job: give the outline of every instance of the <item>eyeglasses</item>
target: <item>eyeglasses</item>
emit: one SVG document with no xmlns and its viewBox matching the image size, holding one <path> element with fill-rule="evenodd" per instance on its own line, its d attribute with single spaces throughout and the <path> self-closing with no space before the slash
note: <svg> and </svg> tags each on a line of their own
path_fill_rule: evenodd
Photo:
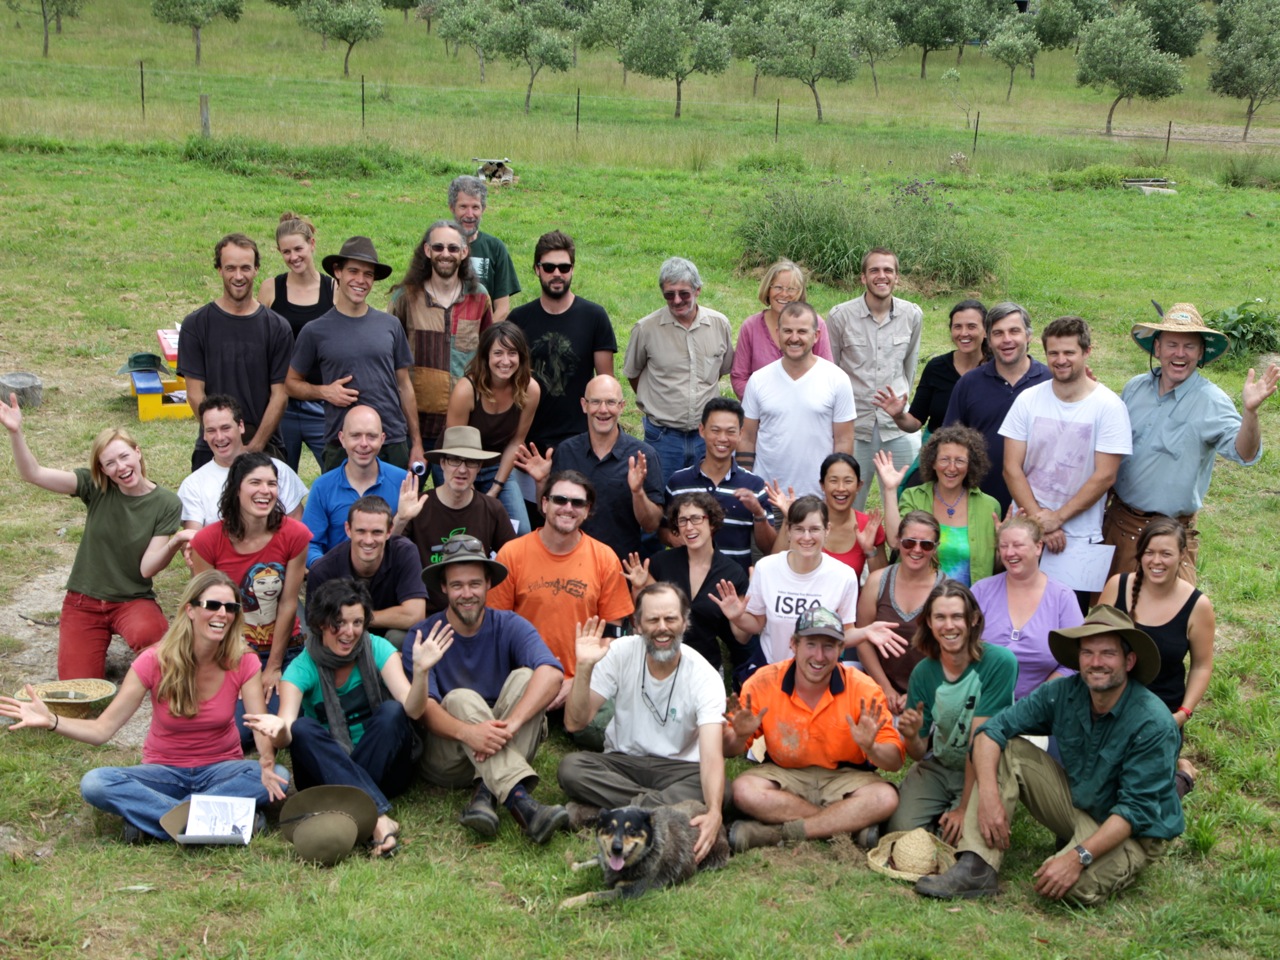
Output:
<svg viewBox="0 0 1280 960">
<path fill-rule="evenodd" d="M 574 509 L 585 509 L 588 505 L 588 501 L 586 498 L 570 497 L 563 495 L 553 494 L 548 496 L 551 503 L 557 506 L 571 505 Z"/>
<path fill-rule="evenodd" d="M 213 612 L 224 610 L 233 616 L 241 611 L 241 604 L 238 602 L 227 602 L 214 599 L 194 600 L 191 605 L 198 608 Z"/>
<path fill-rule="evenodd" d="M 682 302 L 692 300 L 695 296 L 694 292 L 685 290 L 663 290 L 663 296 L 669 302 Z"/>
<path fill-rule="evenodd" d="M 969 462 L 967 458 L 962 457 L 952 458 L 938 458 L 935 462 L 936 466 L 945 468 L 953 465 L 958 468 L 962 468 L 967 467 Z"/>
<path fill-rule="evenodd" d="M 435 253 L 448 252 L 452 254 L 459 254 L 466 248 L 456 244 L 447 244 L 438 242 L 428 244 L 430 250 Z"/>
<path fill-rule="evenodd" d="M 625 401 L 620 399 L 610 399 L 586 398 L 585 402 L 588 408 L 595 409 L 602 407 L 609 409 L 613 409 L 620 408 L 624 406 Z"/>
<path fill-rule="evenodd" d="M 924 552 L 931 552 L 937 547 L 937 542 L 933 540 L 928 540 L 912 538 L 902 538 L 899 545 L 906 550 L 910 550 L 919 549 Z"/>
<path fill-rule="evenodd" d="M 695 526 L 699 526 L 706 522 L 708 518 L 707 515 L 691 515 L 689 516 L 679 517 L 676 522 L 677 527 Z"/>
<path fill-rule="evenodd" d="M 799 288 L 791 285 L 782 285 L 774 284 L 768 290 L 773 294 L 781 294 L 798 295 L 800 292 Z"/>
<path fill-rule="evenodd" d="M 551 262 L 541 262 L 537 264 L 538 268 L 547 273 L 554 273 L 558 272 L 566 275 L 572 272 L 574 268 L 574 264 L 570 262 L 559 263 Z"/>
<path fill-rule="evenodd" d="M 442 461 L 444 466 L 455 469 L 465 467 L 468 469 L 478 469 L 483 465 L 480 461 L 449 456 L 443 456 Z"/>
</svg>

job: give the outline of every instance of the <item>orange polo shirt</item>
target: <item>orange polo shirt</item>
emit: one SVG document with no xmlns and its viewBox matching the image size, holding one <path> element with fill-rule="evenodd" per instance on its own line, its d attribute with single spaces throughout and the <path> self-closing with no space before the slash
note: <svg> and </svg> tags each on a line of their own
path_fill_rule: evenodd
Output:
<svg viewBox="0 0 1280 960">
<path fill-rule="evenodd" d="M 839 664 L 831 676 L 829 686 L 814 710 L 795 693 L 795 658 L 761 667 L 743 684 L 742 701 L 750 695 L 752 708 L 758 714 L 768 707 L 756 736 L 764 735 L 769 761 L 783 768 L 819 767 L 829 769 L 847 766 L 875 769 L 866 754 L 853 738 L 846 717 L 859 718 L 861 707 L 878 703 L 885 718 L 890 720 L 890 713 L 879 684 L 855 668 Z M 878 731 L 876 742 L 893 744 L 905 759 L 905 744 L 891 721 Z"/>
</svg>

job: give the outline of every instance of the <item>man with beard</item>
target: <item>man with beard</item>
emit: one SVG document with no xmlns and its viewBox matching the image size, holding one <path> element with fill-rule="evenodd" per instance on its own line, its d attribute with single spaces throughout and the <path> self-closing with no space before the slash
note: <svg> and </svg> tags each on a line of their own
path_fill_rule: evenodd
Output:
<svg viewBox="0 0 1280 960">
<path fill-rule="evenodd" d="M 416 400 L 418 425 L 424 449 L 434 448 L 444 428 L 449 398 L 455 383 L 462 377 L 478 346 L 480 334 L 494 322 L 490 296 L 474 275 L 462 229 L 457 222 L 440 220 L 430 225 L 414 253 L 402 281 L 393 288 L 390 310 L 403 324 L 412 357 L 410 375 Z"/>
<path fill-rule="evenodd" d="M 678 586 L 659 582 L 645 587 L 636 597 L 637 634 L 612 640 L 604 636 L 604 621 L 594 617 L 577 626 L 576 649 L 577 669 L 565 708 L 565 727 L 572 732 L 586 728 L 607 700 L 614 703 L 614 714 L 605 731 L 605 753 L 573 753 L 563 757 L 558 770 L 558 780 L 568 797 L 572 828 L 594 821 L 602 808 L 632 805 L 651 808 L 688 801 L 705 802 L 708 811 L 691 821 L 699 831 L 694 854 L 699 862 L 709 852 L 721 825 L 724 787 L 724 685 L 718 673 L 695 649 L 683 647 L 682 639 L 688 625 L 690 602 Z"/>
<path fill-rule="evenodd" d="M 533 371 L 542 388 L 542 396 L 526 438 L 531 447 L 544 451 L 587 429 L 587 418 L 579 402 L 593 376 L 613 373 L 613 357 L 618 345 L 606 309 L 571 292 L 576 259 L 574 239 L 558 230 L 541 235 L 535 247 L 533 268 L 541 287 L 540 297 L 513 310 L 509 319 L 523 330 L 529 343 Z M 526 499 L 534 499 L 535 493 L 526 490 Z"/>
<path fill-rule="evenodd" d="M 426 585 L 445 594 L 448 608 L 415 627 L 403 645 L 404 663 L 412 665 L 414 634 L 425 636 L 443 619 L 453 628 L 453 643 L 430 672 L 425 722 L 429 734 L 423 764 L 424 777 L 436 785 L 453 788 L 473 785 L 473 797 L 459 817 L 461 823 L 483 837 L 493 837 L 500 826 L 496 803 L 501 802 L 533 842 L 541 844 L 569 823 L 565 807 L 541 805 L 530 796 L 540 779 L 530 765 L 543 739 L 545 710 L 559 692 L 563 675 L 561 666 L 531 624 L 518 614 L 486 606 L 488 590 L 507 578 L 507 568 L 490 558 L 479 540 L 462 533 L 446 541 L 439 561 L 422 572 Z"/>
<path fill-rule="evenodd" d="M 1042 896 L 1090 906 L 1125 888 L 1186 827 L 1175 784 L 1175 766 L 1182 738 L 1168 708 L 1144 686 L 1159 672 L 1160 656 L 1154 642 L 1117 608 L 1101 605 L 1090 611 L 1082 626 L 1050 632 L 1049 647 L 1061 664 L 1080 673 L 1045 684 L 983 724 L 975 735 L 971 751 L 977 801 L 968 803 L 956 865 L 942 875 L 920 878 L 915 891 L 939 899 L 991 897 L 998 892 L 998 871 L 1010 841 L 1010 821 L 1019 801 L 1059 839 L 1063 849 L 1046 859 L 1035 873 L 1035 891 Z M 1056 737 L 1061 764 L 1023 737 L 1046 735 Z"/>
<path fill-rule="evenodd" d="M 259 265 L 259 251 L 255 242 L 243 233 L 231 233 L 219 240 L 214 249 L 214 263 L 223 283 L 223 295 L 186 316 L 180 327 L 177 372 L 186 378 L 187 399 L 192 410 L 198 410 L 207 394 L 224 394 L 235 398 L 244 414 L 246 451 L 266 452 L 275 457 L 284 457 L 283 439 L 277 431 L 288 398 L 285 382 L 293 349 L 293 335 L 286 320 L 254 299 L 254 285 Z M 193 472 L 214 458 L 201 432 L 190 460 Z"/>
<path fill-rule="evenodd" d="M 466 175 L 455 178 L 451 183 L 448 192 L 448 204 L 454 221 L 460 228 L 468 246 L 471 269 L 477 280 L 488 292 L 492 299 L 494 322 L 500 322 L 508 317 L 511 295 L 522 291 L 507 246 L 498 238 L 480 231 L 480 222 L 487 204 L 487 185 L 483 179 Z"/>
<path fill-rule="evenodd" d="M 1012 501 L 1003 473 L 1005 446 L 999 429 L 1017 396 L 1034 385 L 1051 380 L 1051 374 L 1044 364 L 1028 355 L 1032 327 L 1028 312 L 1017 303 L 1003 302 L 988 309 L 985 321 L 986 336 L 994 358 L 961 377 L 952 392 L 944 419 L 944 425 L 960 424 L 977 430 L 983 434 L 992 467 L 979 483 L 980 489 L 998 501 L 1002 517 Z"/>
</svg>

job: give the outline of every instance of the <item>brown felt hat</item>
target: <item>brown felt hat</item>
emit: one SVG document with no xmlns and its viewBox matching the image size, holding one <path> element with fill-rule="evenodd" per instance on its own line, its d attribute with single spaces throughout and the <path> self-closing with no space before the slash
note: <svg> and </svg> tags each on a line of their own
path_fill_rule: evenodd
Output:
<svg viewBox="0 0 1280 960">
<path fill-rule="evenodd" d="M 1144 684 L 1149 684 L 1159 672 L 1161 661 L 1159 651 L 1154 642 L 1145 632 L 1136 628 L 1131 618 L 1114 606 L 1099 604 L 1091 609 L 1081 626 L 1050 631 L 1048 640 L 1051 653 L 1059 663 L 1073 670 L 1079 669 L 1079 644 L 1082 639 L 1109 634 L 1118 636 L 1138 657 L 1131 674 L 1133 678 Z"/>
<path fill-rule="evenodd" d="M 441 590 L 443 577 L 448 565 L 462 563 L 478 563 L 485 567 L 491 588 L 502 582 L 509 575 L 506 566 L 490 558 L 482 543 L 474 536 L 463 533 L 455 533 L 445 540 L 437 552 L 441 559 L 429 565 L 423 570 L 422 579 L 429 588 Z"/>
<path fill-rule="evenodd" d="M 447 428 L 442 434 L 439 447 L 426 451 L 424 455 L 429 462 L 438 463 L 446 456 L 469 460 L 488 461 L 499 458 L 501 453 L 483 449 L 480 431 L 472 426 L 463 425 Z"/>
<path fill-rule="evenodd" d="M 280 829 L 285 839 L 291 842 L 302 859 L 332 866 L 346 857 L 358 843 L 366 841 L 371 837 L 377 821 L 376 805 L 369 795 L 358 787 L 339 785 L 327 785 L 305 789 L 287 800 L 280 813 Z"/>
<path fill-rule="evenodd" d="M 367 236 L 353 236 L 345 241 L 339 253 L 326 256 L 322 259 L 322 266 L 326 273 L 335 277 L 338 263 L 351 259 L 369 263 L 375 267 L 375 280 L 383 280 L 390 276 L 394 267 L 380 261 L 373 243 Z"/>
</svg>

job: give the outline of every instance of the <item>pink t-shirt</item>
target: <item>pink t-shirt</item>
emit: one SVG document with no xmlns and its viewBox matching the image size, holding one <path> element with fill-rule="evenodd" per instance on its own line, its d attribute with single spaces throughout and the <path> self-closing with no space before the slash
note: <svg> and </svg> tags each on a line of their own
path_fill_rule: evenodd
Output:
<svg viewBox="0 0 1280 960">
<path fill-rule="evenodd" d="M 181 767 L 195 767 L 231 760 L 242 760 L 244 755 L 235 721 L 235 709 L 241 688 L 262 670 L 258 657 L 250 654 L 242 655 L 238 666 L 225 674 L 222 686 L 214 696 L 202 702 L 194 718 L 173 717 L 165 703 L 158 702 L 155 696 L 161 677 L 155 649 L 149 648 L 137 656 L 131 668 L 150 692 L 153 712 L 151 724 L 144 742 L 142 755 L 144 763 Z"/>
<path fill-rule="evenodd" d="M 192 547 L 200 557 L 236 582 L 240 591 L 245 617 L 245 640 L 258 652 L 269 652 L 272 645 L 278 603 L 283 597 L 287 567 L 290 560 L 306 551 L 312 537 L 311 531 L 301 522 L 285 516 L 281 526 L 269 542 L 256 553 L 244 554 L 236 552 L 221 521 L 202 528 L 191 541 Z M 291 637 L 300 637 L 300 626 L 295 616 Z"/>
</svg>

